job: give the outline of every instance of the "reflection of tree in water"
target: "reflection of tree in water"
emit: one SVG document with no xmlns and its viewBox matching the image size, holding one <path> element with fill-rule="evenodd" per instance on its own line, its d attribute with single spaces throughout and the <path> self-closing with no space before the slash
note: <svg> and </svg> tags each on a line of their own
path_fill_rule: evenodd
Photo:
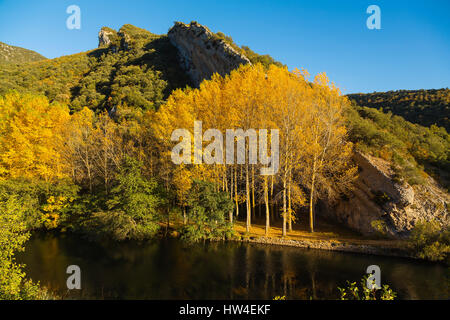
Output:
<svg viewBox="0 0 450 320">
<path fill-rule="evenodd" d="M 298 253 L 304 249 L 292 248 L 279 248 L 267 246 L 256 246 L 246 244 L 242 246 L 242 258 L 239 253 L 233 256 L 233 261 L 229 262 L 230 278 L 231 292 L 229 298 L 234 299 L 238 298 L 243 299 L 251 298 L 260 299 L 272 299 L 276 296 L 285 296 L 289 299 L 311 299 L 337 297 L 337 289 L 335 285 L 335 281 L 328 279 L 321 279 L 317 270 L 320 266 L 321 259 L 314 254 L 310 255 L 303 259 L 298 260 Z"/>
</svg>

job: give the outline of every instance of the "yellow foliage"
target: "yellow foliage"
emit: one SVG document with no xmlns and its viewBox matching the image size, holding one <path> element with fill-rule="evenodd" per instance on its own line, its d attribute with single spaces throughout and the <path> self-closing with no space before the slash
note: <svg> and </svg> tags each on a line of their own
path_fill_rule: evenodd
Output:
<svg viewBox="0 0 450 320">
<path fill-rule="evenodd" d="M 54 103 L 50 104 L 46 97 L 34 96 L 29 94 L 23 95 L 12 93 L 0 98 L 0 174 L 2 178 L 16 177 L 39 178 L 49 182 L 55 179 L 66 177 L 68 168 L 63 158 L 62 151 L 64 147 L 66 126 L 70 118 L 68 107 Z"/>
<path fill-rule="evenodd" d="M 61 210 L 67 207 L 74 199 L 63 196 L 51 196 L 47 199 L 47 203 L 41 208 L 44 212 L 41 218 L 41 222 L 43 223 L 46 228 L 51 229 L 58 227 L 59 223 L 60 215 Z"/>
</svg>

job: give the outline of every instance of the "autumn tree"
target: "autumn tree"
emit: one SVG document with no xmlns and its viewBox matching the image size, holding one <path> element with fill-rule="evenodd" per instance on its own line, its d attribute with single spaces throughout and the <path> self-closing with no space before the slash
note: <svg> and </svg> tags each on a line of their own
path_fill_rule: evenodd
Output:
<svg viewBox="0 0 450 320">
<path fill-rule="evenodd" d="M 270 228 L 270 201 L 282 202 L 283 236 L 292 230 L 292 225 L 296 218 L 296 209 L 306 204 L 305 193 L 309 191 L 311 224 L 313 216 L 313 207 L 316 200 L 326 195 L 332 198 L 349 189 L 356 170 L 349 164 L 352 146 L 346 139 L 346 132 L 343 120 L 343 111 L 348 102 L 322 74 L 311 83 L 305 70 L 288 71 L 286 67 L 254 65 L 247 65 L 233 71 L 225 77 L 215 74 L 210 80 L 202 82 L 199 89 L 176 90 L 158 112 L 149 114 L 152 121 L 150 133 L 156 138 L 159 156 L 159 174 L 168 189 L 174 190 L 179 203 L 183 203 L 190 183 L 194 178 L 211 182 L 216 186 L 216 191 L 225 191 L 235 203 L 236 213 L 242 200 L 246 205 L 246 231 L 250 231 L 252 217 L 258 196 L 262 197 L 266 211 L 266 236 Z M 261 129 L 278 129 L 280 134 L 279 150 L 266 150 L 267 155 L 279 152 L 280 169 L 270 178 L 259 174 L 262 164 L 254 162 L 252 152 L 263 152 L 254 148 L 257 144 L 251 134 Z M 223 145 L 223 137 L 209 136 L 208 131 L 212 128 L 222 131 L 240 129 L 243 135 L 235 134 L 231 149 L 218 156 L 219 164 L 205 164 L 201 156 L 202 152 L 211 152 L 211 145 Z M 171 162 L 171 150 L 176 143 L 183 146 L 183 168 Z M 194 121 L 201 131 L 202 144 L 195 145 Z M 236 163 L 238 152 L 245 152 L 243 163 Z M 233 163 L 227 163 L 227 152 L 234 152 Z M 187 129 L 181 135 L 177 129 Z M 243 141 L 245 148 L 238 148 Z M 274 189 L 279 190 L 278 194 L 274 195 Z M 269 142 L 274 137 L 268 135 Z"/>
<path fill-rule="evenodd" d="M 95 114 L 89 108 L 83 108 L 82 110 L 72 115 L 69 125 L 69 129 L 67 135 L 67 142 L 66 157 L 72 168 L 72 173 L 73 179 L 79 183 L 87 184 L 89 190 L 92 194 L 94 182 L 94 163 L 95 151 L 94 130 Z"/>
<path fill-rule="evenodd" d="M 68 107 L 57 103 L 49 103 L 48 98 L 27 94 L 23 95 L 12 93 L 0 98 L 0 175 L 5 178 L 25 177 L 32 179 L 41 179 L 49 183 L 61 178 L 68 176 L 68 167 L 63 154 L 65 143 L 65 133 L 70 119 Z"/>
<path fill-rule="evenodd" d="M 344 111 L 349 101 L 341 95 L 339 89 L 329 82 L 325 74 L 318 74 L 315 79 L 312 87 L 314 96 L 308 112 L 305 117 L 309 127 L 304 132 L 303 141 L 305 154 L 302 160 L 303 165 L 300 169 L 300 175 L 306 181 L 305 185 L 309 190 L 309 215 L 311 232 L 314 232 L 314 206 L 318 198 L 327 196 L 329 200 L 335 199 L 339 194 L 346 192 L 351 188 L 357 172 L 357 167 L 351 164 L 352 144 L 347 141 L 347 130 L 345 126 Z"/>
</svg>

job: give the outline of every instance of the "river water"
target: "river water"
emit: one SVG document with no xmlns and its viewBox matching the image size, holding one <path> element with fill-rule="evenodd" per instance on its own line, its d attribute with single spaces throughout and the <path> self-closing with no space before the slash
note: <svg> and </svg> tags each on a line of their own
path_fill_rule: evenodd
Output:
<svg viewBox="0 0 450 320">
<path fill-rule="evenodd" d="M 297 248 L 233 242 L 223 242 L 188 245 L 176 239 L 168 239 L 142 243 L 131 242 L 107 244 L 89 242 L 72 235 L 35 235 L 27 242 L 25 252 L 18 254 L 18 261 L 26 264 L 25 270 L 28 276 L 55 291 L 64 298 L 89 299 L 272 299 L 276 296 L 285 296 L 289 299 L 338 299 L 338 286 L 345 286 L 346 280 L 359 281 L 370 264 L 380 266 L 382 284 L 388 284 L 397 292 L 400 299 L 449 299 L 448 268 L 436 263 L 417 261 L 409 259 L 366 255 Z M 81 290 L 68 290 L 66 286 L 66 268 L 70 265 L 78 265 L 81 270 Z"/>
</svg>

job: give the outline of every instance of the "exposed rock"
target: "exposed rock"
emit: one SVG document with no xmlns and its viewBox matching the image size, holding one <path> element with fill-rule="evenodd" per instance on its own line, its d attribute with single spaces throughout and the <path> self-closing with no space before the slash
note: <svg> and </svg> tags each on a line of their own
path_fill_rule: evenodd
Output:
<svg viewBox="0 0 450 320">
<path fill-rule="evenodd" d="M 102 27 L 102 28 L 98 34 L 98 38 L 99 42 L 98 47 L 107 47 L 110 45 L 111 45 L 113 38 L 117 37 L 117 32 L 114 30 L 106 27 Z"/>
<path fill-rule="evenodd" d="M 189 25 L 177 21 L 174 26 L 169 30 L 168 35 L 171 42 L 178 50 L 180 63 L 182 67 L 191 79 L 194 85 L 199 86 L 202 80 L 206 79 L 210 79 L 214 72 L 224 75 L 243 64 L 250 64 L 249 59 L 237 51 L 223 40 L 218 38 L 206 27 L 192 21 Z"/>
<path fill-rule="evenodd" d="M 354 159 L 360 170 L 353 192 L 349 199 L 343 199 L 334 204 L 320 203 L 318 214 L 332 218 L 366 235 L 376 232 L 371 223 L 375 220 L 380 220 L 385 222 L 388 234 L 395 237 L 405 237 L 418 221 L 427 220 L 425 221 L 435 220 L 444 225 L 448 225 L 450 221 L 447 205 L 450 199 L 448 194 L 439 188 L 432 178 L 428 178 L 427 184 L 411 186 L 405 182 L 399 183 L 393 179 L 393 173 L 388 162 L 378 158 L 356 153 Z"/>
<path fill-rule="evenodd" d="M 129 50 L 133 48 L 143 47 L 147 43 L 156 37 L 160 37 L 157 35 L 155 35 L 148 31 L 134 26 L 129 24 L 126 24 L 121 27 L 118 32 L 112 29 L 107 27 L 103 27 L 100 31 L 98 35 L 99 43 L 99 47 L 108 47 L 111 51 L 116 52 L 120 50 Z"/>
</svg>

